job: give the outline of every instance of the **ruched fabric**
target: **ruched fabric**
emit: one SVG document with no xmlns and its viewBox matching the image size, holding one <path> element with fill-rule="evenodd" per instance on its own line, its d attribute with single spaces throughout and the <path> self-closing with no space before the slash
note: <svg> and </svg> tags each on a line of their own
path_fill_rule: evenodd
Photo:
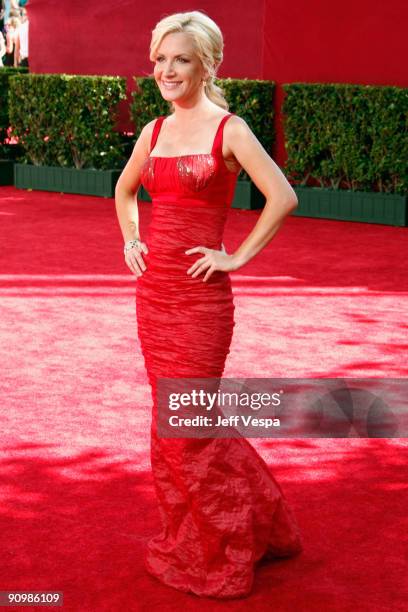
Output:
<svg viewBox="0 0 408 612">
<path fill-rule="evenodd" d="M 156 429 L 156 394 L 158 378 L 221 378 L 229 351 L 234 325 L 234 306 L 229 274 L 217 270 L 203 283 L 203 273 L 194 279 L 186 272 L 202 254 L 185 255 L 187 249 L 198 246 L 221 250 L 225 222 L 233 195 L 237 175 L 227 168 L 222 157 L 222 129 L 230 113 L 220 121 L 211 153 L 177 157 L 148 157 L 142 171 L 142 183 L 152 197 L 152 218 L 147 236 L 143 238 L 150 252 L 143 256 L 147 269 L 137 281 L 136 306 L 138 333 L 153 398 L 151 437 L 151 465 L 163 529 L 148 542 L 145 560 L 146 569 L 165 584 L 196 595 L 229 598 L 247 596 L 251 590 L 256 562 L 265 556 L 282 557 L 298 554 L 302 547 L 297 524 L 280 488 L 266 464 L 245 438 L 160 438 Z M 153 150 L 164 117 L 156 121 L 151 146 Z"/>
</svg>

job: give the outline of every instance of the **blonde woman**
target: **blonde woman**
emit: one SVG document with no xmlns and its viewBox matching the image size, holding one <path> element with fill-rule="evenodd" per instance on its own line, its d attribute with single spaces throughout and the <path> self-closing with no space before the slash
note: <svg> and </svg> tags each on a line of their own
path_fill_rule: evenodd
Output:
<svg viewBox="0 0 408 612">
<path fill-rule="evenodd" d="M 7 21 L 5 26 L 6 34 L 6 52 L 3 58 L 3 62 L 4 66 L 16 66 L 16 58 L 15 51 L 17 36 L 18 29 L 20 24 L 20 19 L 13 17 Z"/>
<path fill-rule="evenodd" d="M 244 120 L 228 111 L 228 105 L 220 88 L 213 83 L 216 71 L 223 59 L 223 38 L 219 27 L 203 12 L 193 11 L 168 16 L 158 22 L 152 33 L 150 58 L 154 63 L 154 77 L 161 94 L 172 106 L 172 114 L 155 119 L 144 126 L 116 188 L 116 209 L 125 244 L 125 263 L 137 277 L 136 298 L 138 332 L 153 397 L 153 414 L 151 434 L 151 462 L 158 502 L 163 524 L 161 533 L 151 539 L 147 546 L 146 569 L 168 586 L 201 596 L 228 598 L 247 596 L 251 590 L 256 562 L 265 557 L 283 557 L 298 554 L 303 547 L 295 519 L 278 484 L 261 458 L 245 438 L 164 438 L 157 435 L 157 384 L 159 378 L 218 378 L 222 376 L 234 328 L 234 309 L 229 272 L 239 269 L 254 257 L 272 240 L 285 218 L 297 205 L 296 195 L 283 174 L 255 137 Z M 229 255 L 222 246 L 223 229 L 239 172 L 243 167 L 266 197 L 266 205 L 255 226 L 236 251 Z M 152 196 L 152 218 L 147 238 L 140 236 L 135 193 L 142 183 Z"/>
</svg>

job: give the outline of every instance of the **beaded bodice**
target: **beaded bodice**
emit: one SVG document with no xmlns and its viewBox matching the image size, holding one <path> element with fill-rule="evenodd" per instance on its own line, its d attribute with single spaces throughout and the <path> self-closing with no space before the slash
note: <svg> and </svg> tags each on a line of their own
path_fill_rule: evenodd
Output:
<svg viewBox="0 0 408 612">
<path fill-rule="evenodd" d="M 194 204 L 205 201 L 209 206 L 229 206 L 233 197 L 238 172 L 233 172 L 227 168 L 222 153 L 222 137 L 224 124 L 232 114 L 230 113 L 222 118 L 218 127 L 210 154 L 195 154 L 167 157 L 149 155 L 144 164 L 141 171 L 141 181 L 144 187 L 150 194 L 153 202 L 171 198 L 177 201 L 188 201 Z M 161 126 L 165 117 L 161 116 L 156 121 L 153 131 L 150 150 L 152 151 L 156 143 Z"/>
</svg>

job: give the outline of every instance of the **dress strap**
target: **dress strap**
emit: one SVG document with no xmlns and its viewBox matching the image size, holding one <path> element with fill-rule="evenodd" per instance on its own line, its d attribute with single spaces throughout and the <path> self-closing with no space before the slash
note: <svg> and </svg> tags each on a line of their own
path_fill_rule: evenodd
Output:
<svg viewBox="0 0 408 612">
<path fill-rule="evenodd" d="M 156 143 L 162 124 L 165 118 L 165 116 L 159 116 L 156 120 L 154 126 L 151 139 L 150 152 L 152 151 Z"/>
<path fill-rule="evenodd" d="M 218 127 L 214 140 L 212 149 L 211 154 L 214 154 L 220 152 L 221 156 L 222 155 L 223 133 L 223 128 L 226 122 L 229 118 L 235 114 L 236 113 L 229 113 L 222 118 Z"/>
</svg>

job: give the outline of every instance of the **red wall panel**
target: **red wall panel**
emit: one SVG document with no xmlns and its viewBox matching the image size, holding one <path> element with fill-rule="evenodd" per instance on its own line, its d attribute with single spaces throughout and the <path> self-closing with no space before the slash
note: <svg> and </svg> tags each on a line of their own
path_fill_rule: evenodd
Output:
<svg viewBox="0 0 408 612">
<path fill-rule="evenodd" d="M 30 0 L 28 7 L 30 22 L 30 49 L 31 69 L 36 72 L 61 72 L 81 74 L 118 74 L 126 76 L 149 73 L 152 65 L 148 58 L 151 30 L 160 18 L 173 12 L 191 10 L 191 2 L 172 3 L 161 1 L 151 3 L 138 0 L 73 0 L 62 2 L 51 0 Z M 219 74 L 235 76 L 244 74 L 250 78 L 257 78 L 262 70 L 262 30 L 264 1 L 256 0 L 250 3 L 241 0 L 233 2 L 202 2 L 199 7 L 218 23 L 224 33 L 225 47 L 225 59 Z"/>
<path fill-rule="evenodd" d="M 274 80 L 278 83 L 276 94 L 276 113 L 277 146 L 274 152 L 276 159 L 282 161 L 285 157 L 280 110 L 283 98 L 281 84 L 293 82 L 344 83 L 408 86 L 408 54 L 406 30 L 408 6 L 405 0 L 344 0 L 340 3 L 323 0 L 265 0 L 265 11 L 262 78 Z"/>
</svg>

